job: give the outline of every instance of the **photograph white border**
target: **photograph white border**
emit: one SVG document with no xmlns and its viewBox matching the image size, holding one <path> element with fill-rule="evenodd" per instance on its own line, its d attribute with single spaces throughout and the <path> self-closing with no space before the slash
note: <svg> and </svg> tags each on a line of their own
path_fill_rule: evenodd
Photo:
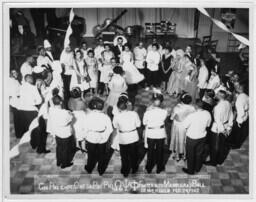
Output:
<svg viewBox="0 0 256 202">
<path fill-rule="evenodd" d="M 14 199 L 47 199 L 46 201 L 52 201 L 48 199 L 55 199 L 77 201 L 73 199 L 93 199 L 98 198 L 103 200 L 116 198 L 129 199 L 127 198 L 136 199 L 168 199 L 191 200 L 193 198 L 197 200 L 200 199 L 221 199 L 230 200 L 239 199 L 241 200 L 254 198 L 255 194 L 254 185 L 255 179 L 254 170 L 255 144 L 255 140 L 253 132 L 255 128 L 254 109 L 254 101 L 255 89 L 254 85 L 255 75 L 254 67 L 255 61 L 254 57 L 255 57 L 254 45 L 255 39 L 255 27 L 253 24 L 255 21 L 255 5 L 254 1 L 236 1 L 227 0 L 219 1 L 201 1 L 197 0 L 191 1 L 179 0 L 178 3 L 165 0 L 151 0 L 145 1 L 133 0 L 129 0 L 129 3 L 122 1 L 106 1 L 102 0 L 84 1 L 80 1 L 72 2 L 63 0 L 59 1 L 54 0 L 48 1 L 44 0 L 32 1 L 17 1 L 11 0 L 1 1 L 1 9 L 2 13 L 1 18 L 1 38 L 2 50 L 1 59 L 2 63 L 1 74 L 2 78 L 1 87 L 2 91 L 1 108 L 2 120 L 0 126 L 2 129 L 2 134 L 0 139 L 2 143 L 1 165 L 2 173 L 1 179 L 2 185 L 1 195 L 4 200 L 12 201 Z M 249 50 L 250 58 L 249 64 L 250 94 L 250 130 L 249 153 L 249 171 L 250 175 L 249 180 L 249 194 L 242 195 L 214 194 L 200 195 L 196 194 L 190 195 L 178 195 L 174 194 L 170 195 L 166 194 L 144 194 L 123 194 L 119 195 L 113 194 L 102 194 L 98 195 L 88 194 L 71 194 L 33 195 L 24 195 L 6 194 L 10 192 L 10 165 L 8 152 L 9 150 L 9 108 L 8 91 L 3 88 L 7 86 L 7 80 L 9 73 L 10 51 L 9 43 L 10 39 L 9 28 L 9 8 L 16 7 L 60 7 L 71 8 L 84 7 L 88 8 L 99 7 L 149 7 L 159 7 L 194 8 L 199 6 L 204 8 L 217 7 L 249 8 L 249 36 L 250 46 Z"/>
</svg>

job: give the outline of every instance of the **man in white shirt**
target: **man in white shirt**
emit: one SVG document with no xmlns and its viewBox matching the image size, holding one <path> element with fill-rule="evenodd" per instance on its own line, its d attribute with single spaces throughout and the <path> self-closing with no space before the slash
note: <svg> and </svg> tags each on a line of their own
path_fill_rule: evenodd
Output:
<svg viewBox="0 0 256 202">
<path fill-rule="evenodd" d="M 141 122 L 137 112 L 133 111 L 127 110 L 127 101 L 125 100 L 121 100 L 117 102 L 117 106 L 120 111 L 120 113 L 114 117 L 113 121 L 113 125 L 117 130 L 117 134 L 119 138 L 119 142 L 121 159 L 121 173 L 125 176 L 123 177 L 127 177 L 130 172 L 131 168 L 134 175 L 137 172 L 138 168 L 138 145 L 139 137 L 137 129 L 141 126 Z"/>
<path fill-rule="evenodd" d="M 159 84 L 159 64 L 161 60 L 161 56 L 159 52 L 158 53 L 158 48 L 159 48 L 158 44 L 153 44 L 152 46 L 152 50 L 148 52 L 146 59 L 147 64 L 148 74 L 147 82 L 150 86 L 151 87 L 157 87 Z"/>
<path fill-rule="evenodd" d="M 98 168 L 99 175 L 103 175 L 105 171 L 106 167 L 104 159 L 105 159 L 107 142 L 113 130 L 111 119 L 105 114 L 102 111 L 104 107 L 104 102 L 99 98 L 93 98 L 89 103 L 89 108 L 91 111 L 87 114 L 86 119 L 85 121 L 84 119 L 85 129 L 85 135 L 84 137 L 87 142 L 87 150 L 88 152 L 87 165 L 85 165 L 84 169 L 90 174 L 93 170 L 97 163 L 98 163 L 97 170 Z"/>
<path fill-rule="evenodd" d="M 145 65 L 147 53 L 147 51 L 145 47 L 144 49 L 144 45 L 142 41 L 140 41 L 138 45 L 138 46 L 135 47 L 133 51 L 134 55 L 134 64 L 140 72 L 141 73 L 146 77 Z M 142 86 L 145 86 L 145 80 L 142 81 Z"/>
<path fill-rule="evenodd" d="M 240 148 L 243 142 L 248 135 L 249 133 L 249 97 L 245 92 L 245 84 L 239 84 L 239 85 L 236 89 L 236 90 L 238 93 L 235 104 L 236 118 L 234 124 L 233 129 L 230 136 L 229 135 L 228 142 L 232 149 Z"/>
<path fill-rule="evenodd" d="M 26 59 L 26 60 L 22 65 L 20 69 L 20 72 L 22 77 L 22 81 L 23 83 L 25 79 L 24 79 L 27 74 L 32 75 L 33 69 L 32 65 L 34 61 L 34 58 L 32 56 L 28 56 Z"/>
<path fill-rule="evenodd" d="M 203 59 L 200 59 L 200 67 L 198 77 L 198 85 L 197 85 L 199 89 L 199 95 L 201 99 L 204 95 L 205 90 L 207 86 L 207 82 L 209 75 L 209 73 L 207 67 L 206 67 Z"/>
<path fill-rule="evenodd" d="M 52 101 L 54 106 L 49 109 L 48 124 L 50 124 L 49 131 L 54 137 L 55 135 L 56 143 L 56 150 L 57 166 L 61 166 L 62 169 L 69 167 L 73 165 L 72 161 L 76 150 L 76 145 L 72 131 L 72 127 L 71 123 L 73 118 L 73 116 L 71 112 L 62 108 L 62 103 L 63 105 L 62 99 L 60 96 L 56 95 L 52 98 Z"/>
<path fill-rule="evenodd" d="M 18 111 L 19 123 L 19 129 L 17 132 L 16 137 L 21 138 L 25 132 L 29 129 L 30 124 L 37 115 L 38 113 L 38 107 L 36 107 L 42 103 L 42 98 L 36 86 L 32 84 L 34 83 L 34 81 L 32 75 L 26 75 L 25 78 L 25 82 L 21 85 L 20 90 L 20 95 L 18 108 L 19 112 Z"/>
<path fill-rule="evenodd" d="M 227 95 L 225 91 L 221 90 L 217 93 L 216 97 L 218 101 L 217 105 L 214 107 L 213 112 L 213 116 L 214 118 L 213 123 L 211 129 L 211 134 L 209 135 L 210 143 L 210 162 L 206 162 L 206 165 L 210 165 L 215 166 L 218 164 L 222 164 L 225 159 L 226 143 L 226 138 L 230 133 L 232 129 L 233 123 L 233 113 L 231 104 L 226 99 Z"/>
<path fill-rule="evenodd" d="M 200 100 L 196 104 L 197 111 L 187 116 L 183 123 L 184 127 L 186 130 L 186 142 L 187 164 L 187 168 L 183 168 L 182 170 L 186 173 L 191 175 L 197 173 L 195 172 L 199 172 L 202 166 L 204 160 L 205 154 L 206 137 L 207 133 L 207 129 L 210 125 L 212 120 L 210 113 L 207 111 L 202 109 L 203 104 Z"/>
<path fill-rule="evenodd" d="M 163 95 L 158 93 L 154 93 L 153 96 L 153 105 L 147 109 L 147 110 L 144 115 L 143 120 L 143 125 L 145 125 L 145 140 L 148 146 L 147 160 L 146 169 L 148 173 L 151 173 L 154 166 L 154 162 L 156 162 L 157 166 L 157 173 L 159 173 L 163 171 L 165 166 L 163 161 L 164 153 L 164 144 L 166 136 L 165 123 L 166 118 L 168 113 L 167 110 L 160 108 L 160 106 L 163 101 Z"/>
<path fill-rule="evenodd" d="M 147 48 L 147 52 L 151 51 L 153 48 L 153 44 L 158 44 L 159 48 L 158 49 L 158 50 L 161 56 L 163 52 L 163 50 L 162 52 L 163 48 L 162 45 L 159 43 L 158 43 L 157 38 L 154 37 L 152 40 L 152 44 L 150 44 Z"/>
</svg>

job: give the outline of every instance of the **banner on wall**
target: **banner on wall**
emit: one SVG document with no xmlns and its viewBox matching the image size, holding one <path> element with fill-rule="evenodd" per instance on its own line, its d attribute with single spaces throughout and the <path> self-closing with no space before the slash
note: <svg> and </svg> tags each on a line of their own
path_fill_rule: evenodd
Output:
<svg viewBox="0 0 256 202">
<path fill-rule="evenodd" d="M 249 46 L 249 40 L 246 38 L 240 35 L 234 33 L 229 29 L 227 27 L 224 23 L 211 17 L 207 11 L 206 10 L 206 9 L 200 7 L 196 8 L 203 14 L 211 19 L 218 27 L 227 32 L 232 34 L 235 38 L 243 44 L 247 46 Z"/>
</svg>

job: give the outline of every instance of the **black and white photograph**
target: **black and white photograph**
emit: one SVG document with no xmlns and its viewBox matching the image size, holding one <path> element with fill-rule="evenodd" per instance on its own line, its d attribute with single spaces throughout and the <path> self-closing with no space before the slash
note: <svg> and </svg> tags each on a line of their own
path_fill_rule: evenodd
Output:
<svg viewBox="0 0 256 202">
<path fill-rule="evenodd" d="M 251 32 L 253 3 L 241 4 L 237 3 L 220 5 L 212 3 L 206 6 L 202 4 L 177 5 L 152 3 L 147 5 L 97 4 L 80 4 L 70 2 L 62 5 L 51 2 L 39 4 L 9 4 L 7 0 L 3 6 L 3 74 L 3 140 L 4 190 L 4 196 L 28 196 L 33 197 L 77 195 L 84 197 L 95 196 L 113 197 L 130 195 L 170 197 L 180 195 L 219 196 L 250 196 L 253 177 L 250 162 L 251 157 L 253 122 L 251 96 L 252 68 L 251 64 L 252 38 Z"/>
</svg>

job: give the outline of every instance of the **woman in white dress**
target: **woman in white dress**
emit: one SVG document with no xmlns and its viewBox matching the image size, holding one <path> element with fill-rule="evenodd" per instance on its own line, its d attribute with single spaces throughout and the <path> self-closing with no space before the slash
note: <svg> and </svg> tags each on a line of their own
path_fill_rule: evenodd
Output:
<svg viewBox="0 0 256 202">
<path fill-rule="evenodd" d="M 127 90 L 127 85 L 125 80 L 123 77 L 124 72 L 122 68 L 123 67 L 117 66 L 113 69 L 114 73 L 113 76 L 110 81 L 109 84 L 109 86 L 110 92 L 106 102 L 109 106 L 113 106 L 112 107 L 116 105 L 118 100 L 119 96 Z"/>
<path fill-rule="evenodd" d="M 178 161 L 183 157 L 185 158 L 186 154 L 185 153 L 185 136 L 186 138 L 185 132 L 186 132 L 184 127 L 183 126 L 183 122 L 187 116 L 191 113 L 195 111 L 195 108 L 190 104 L 192 100 L 191 96 L 185 93 L 180 97 L 181 102 L 177 104 L 174 108 L 170 118 L 173 122 L 171 130 L 171 140 L 169 149 L 172 153 L 172 157 Z"/>
<path fill-rule="evenodd" d="M 140 82 L 144 79 L 144 75 L 140 73 L 134 64 L 134 61 L 133 54 L 130 49 L 130 46 L 127 44 L 124 45 L 124 50 L 121 54 L 121 56 L 120 60 L 123 67 L 123 69 L 125 72 L 125 78 L 128 85 L 131 84 L 136 84 Z"/>
<path fill-rule="evenodd" d="M 83 60 L 83 56 L 81 50 L 77 50 L 75 53 L 75 59 L 73 63 L 74 70 L 72 73 L 72 75 L 70 85 L 70 89 L 71 91 L 74 87 L 78 87 L 80 88 L 82 92 L 86 93 L 86 91 L 88 91 L 90 87 L 89 83 L 86 78 L 88 75 L 87 70 L 87 66 L 85 60 Z"/>
<path fill-rule="evenodd" d="M 93 50 L 89 50 L 87 54 L 88 54 L 88 55 L 85 60 L 88 68 L 88 73 L 90 77 L 90 82 L 89 82 L 91 90 L 94 95 L 97 91 L 98 77 L 98 64 L 97 60 L 94 56 L 94 52 Z"/>
<path fill-rule="evenodd" d="M 103 65 L 99 68 L 100 73 L 101 71 L 100 78 L 100 82 L 104 84 L 105 89 L 108 91 L 108 84 L 110 80 L 111 76 L 113 73 L 113 71 L 111 63 L 111 58 L 115 57 L 114 56 L 114 54 L 110 49 L 110 48 L 109 44 L 104 44 L 105 49 L 102 53 L 102 61 Z M 103 90 L 102 94 L 104 92 L 104 88 Z"/>
<path fill-rule="evenodd" d="M 135 101 L 135 97 L 137 94 L 137 89 L 138 85 L 137 84 L 141 82 L 144 78 L 144 75 L 139 72 L 139 71 L 134 64 L 133 54 L 130 49 L 130 46 L 127 44 L 124 45 L 124 50 L 121 54 L 120 61 L 123 67 L 123 69 L 125 72 L 125 79 L 128 85 L 128 94 L 131 102 L 134 107 Z"/>
</svg>

